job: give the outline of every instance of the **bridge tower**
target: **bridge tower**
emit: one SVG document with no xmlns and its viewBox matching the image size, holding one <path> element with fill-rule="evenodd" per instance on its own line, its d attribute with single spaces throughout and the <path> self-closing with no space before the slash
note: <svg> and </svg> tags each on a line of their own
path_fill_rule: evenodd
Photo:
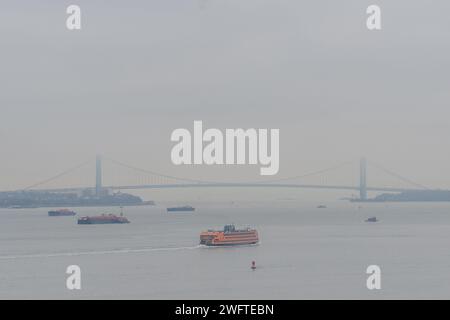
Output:
<svg viewBox="0 0 450 320">
<path fill-rule="evenodd" d="M 365 159 L 364 157 L 360 159 L 360 189 L 359 187 L 360 195 L 360 200 L 367 200 L 367 182 L 366 177 L 367 179 L 366 172 L 366 157 Z"/>
<path fill-rule="evenodd" d="M 102 159 L 101 155 L 97 155 L 96 158 L 96 195 L 99 196 L 100 196 L 102 188 Z"/>
</svg>

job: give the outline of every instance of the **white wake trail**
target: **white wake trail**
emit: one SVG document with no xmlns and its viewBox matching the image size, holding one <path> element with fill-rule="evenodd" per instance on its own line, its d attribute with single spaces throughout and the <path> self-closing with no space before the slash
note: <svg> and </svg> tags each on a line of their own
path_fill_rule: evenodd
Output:
<svg viewBox="0 0 450 320">
<path fill-rule="evenodd" d="M 171 247 L 151 248 L 129 249 L 130 248 L 123 249 L 119 249 L 96 251 L 67 252 L 57 253 L 48 253 L 32 254 L 14 255 L 10 255 L 0 256 L 0 260 L 26 259 L 35 258 L 42 258 L 63 257 L 67 257 L 89 255 L 119 254 L 136 253 L 141 253 L 162 251 L 166 251 L 189 250 L 201 248 L 200 244 L 196 246 L 186 247 Z"/>
</svg>

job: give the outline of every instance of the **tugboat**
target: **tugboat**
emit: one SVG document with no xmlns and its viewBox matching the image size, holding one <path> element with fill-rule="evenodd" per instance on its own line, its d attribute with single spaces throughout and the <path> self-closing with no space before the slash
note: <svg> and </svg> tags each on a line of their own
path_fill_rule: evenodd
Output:
<svg viewBox="0 0 450 320">
<path fill-rule="evenodd" d="M 379 220 L 375 217 L 369 217 L 369 218 L 364 221 L 366 222 L 378 222 Z"/>
<path fill-rule="evenodd" d="M 223 230 L 211 230 L 205 231 L 200 234 L 200 244 L 210 246 L 225 246 L 244 245 L 255 244 L 259 242 L 258 233 L 255 229 L 245 228 L 247 229 L 236 229 L 234 225 L 230 225 L 225 225 Z"/>
<path fill-rule="evenodd" d="M 60 209 L 58 210 L 54 210 L 48 211 L 48 216 L 73 216 L 77 214 L 73 211 L 68 209 Z"/>
<path fill-rule="evenodd" d="M 169 207 L 167 208 L 167 212 L 191 212 L 195 211 L 195 208 L 191 206 L 182 206 L 178 207 Z"/>
</svg>

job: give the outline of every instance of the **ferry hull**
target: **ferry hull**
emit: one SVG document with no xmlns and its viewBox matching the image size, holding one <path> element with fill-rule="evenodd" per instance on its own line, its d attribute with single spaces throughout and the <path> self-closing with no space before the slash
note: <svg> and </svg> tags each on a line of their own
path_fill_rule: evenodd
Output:
<svg viewBox="0 0 450 320">
<path fill-rule="evenodd" d="M 219 246 L 223 247 L 234 246 L 248 245 L 257 244 L 258 242 L 259 241 L 256 241 L 252 242 L 242 242 L 226 243 L 222 243 L 218 242 L 214 243 L 206 243 L 203 245 L 210 246 Z"/>
</svg>

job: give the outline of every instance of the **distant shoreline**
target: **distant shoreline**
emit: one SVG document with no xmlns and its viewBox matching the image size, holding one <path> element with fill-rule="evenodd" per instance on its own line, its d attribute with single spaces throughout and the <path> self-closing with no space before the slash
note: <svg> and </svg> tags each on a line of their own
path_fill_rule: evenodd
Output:
<svg viewBox="0 0 450 320">
<path fill-rule="evenodd" d="M 361 202 L 368 203 L 375 202 L 379 203 L 390 202 L 450 202 L 450 190 L 411 190 L 409 191 L 404 191 L 400 193 L 384 193 L 372 198 L 367 199 L 353 198 L 347 199 L 351 202 Z"/>
<path fill-rule="evenodd" d="M 55 208 L 68 207 L 72 208 L 93 207 L 120 207 L 143 206 L 154 206 L 156 205 L 154 201 L 145 201 L 141 203 L 118 204 L 106 204 L 108 203 L 102 204 L 72 204 L 68 203 L 64 204 L 51 204 L 47 205 L 27 206 L 0 206 L 1 209 L 27 209 L 50 208 Z"/>
</svg>

